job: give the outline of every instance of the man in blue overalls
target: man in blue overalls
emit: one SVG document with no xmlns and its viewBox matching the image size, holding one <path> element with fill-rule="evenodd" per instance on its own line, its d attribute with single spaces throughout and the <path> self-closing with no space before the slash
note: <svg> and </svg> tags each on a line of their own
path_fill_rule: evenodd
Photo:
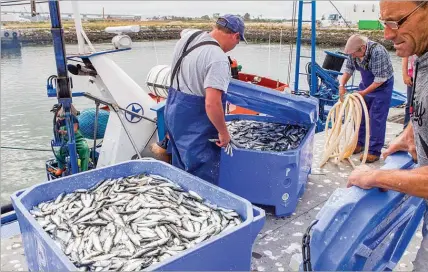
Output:
<svg viewBox="0 0 428 272">
<path fill-rule="evenodd" d="M 227 129 L 224 116 L 225 96 L 231 77 L 229 60 L 225 53 L 233 49 L 241 40 L 245 41 L 244 34 L 244 22 L 240 17 L 233 15 L 224 15 L 217 20 L 211 32 L 207 32 L 195 30 L 184 30 L 181 34 L 181 38 L 175 46 L 172 67 L 171 83 L 165 109 L 165 122 L 169 138 L 168 148 L 172 154 L 172 164 L 177 167 L 216 185 L 218 181 L 220 155 L 221 147 L 226 147 L 230 140 L 230 136 Z M 220 139 L 215 143 L 209 142 L 214 138 Z"/>
<path fill-rule="evenodd" d="M 343 76 L 341 78 L 339 87 L 341 99 L 346 92 L 345 86 L 356 69 L 361 73 L 361 82 L 359 85 L 359 93 L 364 97 L 369 113 L 370 138 L 368 154 L 366 162 L 371 163 L 379 160 L 382 148 L 385 140 L 386 124 L 393 88 L 394 80 L 392 63 L 388 52 L 382 45 L 369 40 L 363 36 L 355 34 L 348 39 L 344 52 L 350 56 L 346 63 Z M 358 144 L 353 154 L 361 153 L 365 144 L 365 120 L 363 116 L 359 132 Z M 361 154 L 360 160 L 363 159 Z"/>
</svg>

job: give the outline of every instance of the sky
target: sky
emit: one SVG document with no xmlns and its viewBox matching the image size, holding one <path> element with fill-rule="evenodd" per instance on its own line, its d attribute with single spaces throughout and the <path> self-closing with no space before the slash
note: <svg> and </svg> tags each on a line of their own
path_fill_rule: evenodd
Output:
<svg viewBox="0 0 428 272">
<path fill-rule="evenodd" d="M 79 0 L 80 13 L 94 13 L 101 14 L 103 6 L 106 14 L 112 13 L 115 14 L 140 15 L 144 18 L 169 15 L 191 17 L 199 17 L 205 15 L 211 16 L 215 13 L 223 14 L 228 13 L 243 15 L 248 12 L 252 17 L 257 17 L 275 19 L 290 19 L 292 15 L 292 11 L 293 1 L 85 1 Z M 378 5 L 378 1 L 332 1 L 343 14 L 354 4 L 369 5 L 374 4 Z M 329 1 L 317 1 L 317 18 L 323 14 L 333 12 L 334 8 Z M 12 10 L 19 11 L 30 10 L 29 6 L 2 7 L 2 11 Z M 72 12 L 70 1 L 61 1 L 61 12 Z M 47 4 L 37 4 L 38 11 L 48 12 L 48 8 Z M 305 11 L 309 14 L 309 4 Z M 10 0 L 2 0 L 3 3 Z"/>
</svg>

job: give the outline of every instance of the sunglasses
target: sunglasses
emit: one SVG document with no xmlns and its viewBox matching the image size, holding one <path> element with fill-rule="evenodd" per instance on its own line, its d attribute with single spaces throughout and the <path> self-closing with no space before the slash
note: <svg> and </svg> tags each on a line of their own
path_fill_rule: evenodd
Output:
<svg viewBox="0 0 428 272">
<path fill-rule="evenodd" d="M 413 14 L 425 4 L 428 2 L 424 1 L 420 4 L 413 10 L 408 14 L 404 16 L 404 17 L 397 21 L 390 21 L 379 19 L 379 21 L 386 29 L 387 27 L 394 30 L 400 29 L 398 28 Z"/>
</svg>

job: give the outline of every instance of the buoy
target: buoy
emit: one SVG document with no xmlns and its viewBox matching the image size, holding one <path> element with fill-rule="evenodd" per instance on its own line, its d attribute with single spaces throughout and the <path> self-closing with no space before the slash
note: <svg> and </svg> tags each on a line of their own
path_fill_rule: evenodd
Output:
<svg viewBox="0 0 428 272">
<path fill-rule="evenodd" d="M 146 79 L 146 85 L 149 91 L 149 93 L 157 97 L 167 98 L 168 94 L 168 89 L 170 84 L 171 72 L 171 67 L 167 65 L 157 65 L 152 68 L 149 72 Z"/>
<path fill-rule="evenodd" d="M 336 164 L 346 159 L 350 162 L 351 165 L 355 168 L 354 164 L 350 158 L 356 148 L 358 140 L 358 134 L 361 122 L 363 111 L 365 116 L 366 124 L 365 146 L 364 150 L 362 164 L 364 164 L 367 158 L 370 135 L 369 119 L 369 115 L 367 107 L 363 98 L 359 93 L 353 93 L 346 96 L 343 102 L 340 100 L 333 106 L 328 115 L 325 128 L 325 137 L 326 137 L 323 156 L 321 160 L 320 167 L 323 167 L 330 159 L 334 159 Z M 328 128 L 331 120 L 332 129 Z"/>
</svg>

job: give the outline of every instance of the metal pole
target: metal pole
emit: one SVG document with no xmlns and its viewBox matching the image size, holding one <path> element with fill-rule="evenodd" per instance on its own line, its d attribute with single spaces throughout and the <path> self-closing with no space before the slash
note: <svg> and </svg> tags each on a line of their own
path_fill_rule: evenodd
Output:
<svg viewBox="0 0 428 272">
<path fill-rule="evenodd" d="M 96 102 L 96 111 L 95 115 L 94 130 L 94 135 L 93 152 L 92 156 L 93 160 L 94 165 L 95 164 L 95 160 L 96 142 L 97 138 L 98 122 L 99 109 L 100 103 L 98 102 Z"/>
<path fill-rule="evenodd" d="M 58 102 L 62 104 L 64 110 L 68 136 L 68 144 L 71 166 L 71 170 L 72 174 L 78 173 L 77 154 L 74 133 L 74 125 L 72 121 L 71 111 L 72 99 L 70 80 L 68 76 L 67 67 L 65 45 L 60 14 L 59 1 L 51 0 L 49 2 L 49 8 L 52 28 L 51 29 L 57 69 L 57 77 L 56 82 Z"/>
<path fill-rule="evenodd" d="M 298 22 L 298 29 L 296 43 L 296 59 L 295 78 L 294 91 L 297 92 L 299 91 L 300 64 L 301 46 L 302 25 L 303 15 L 303 0 L 300 0 L 299 3 Z"/>
<path fill-rule="evenodd" d="M 310 96 L 314 96 L 317 91 L 318 87 L 318 83 L 316 73 L 316 66 L 315 68 L 316 62 L 316 1 L 312 0 L 311 7 L 312 8 L 311 15 L 311 77 Z"/>
</svg>

